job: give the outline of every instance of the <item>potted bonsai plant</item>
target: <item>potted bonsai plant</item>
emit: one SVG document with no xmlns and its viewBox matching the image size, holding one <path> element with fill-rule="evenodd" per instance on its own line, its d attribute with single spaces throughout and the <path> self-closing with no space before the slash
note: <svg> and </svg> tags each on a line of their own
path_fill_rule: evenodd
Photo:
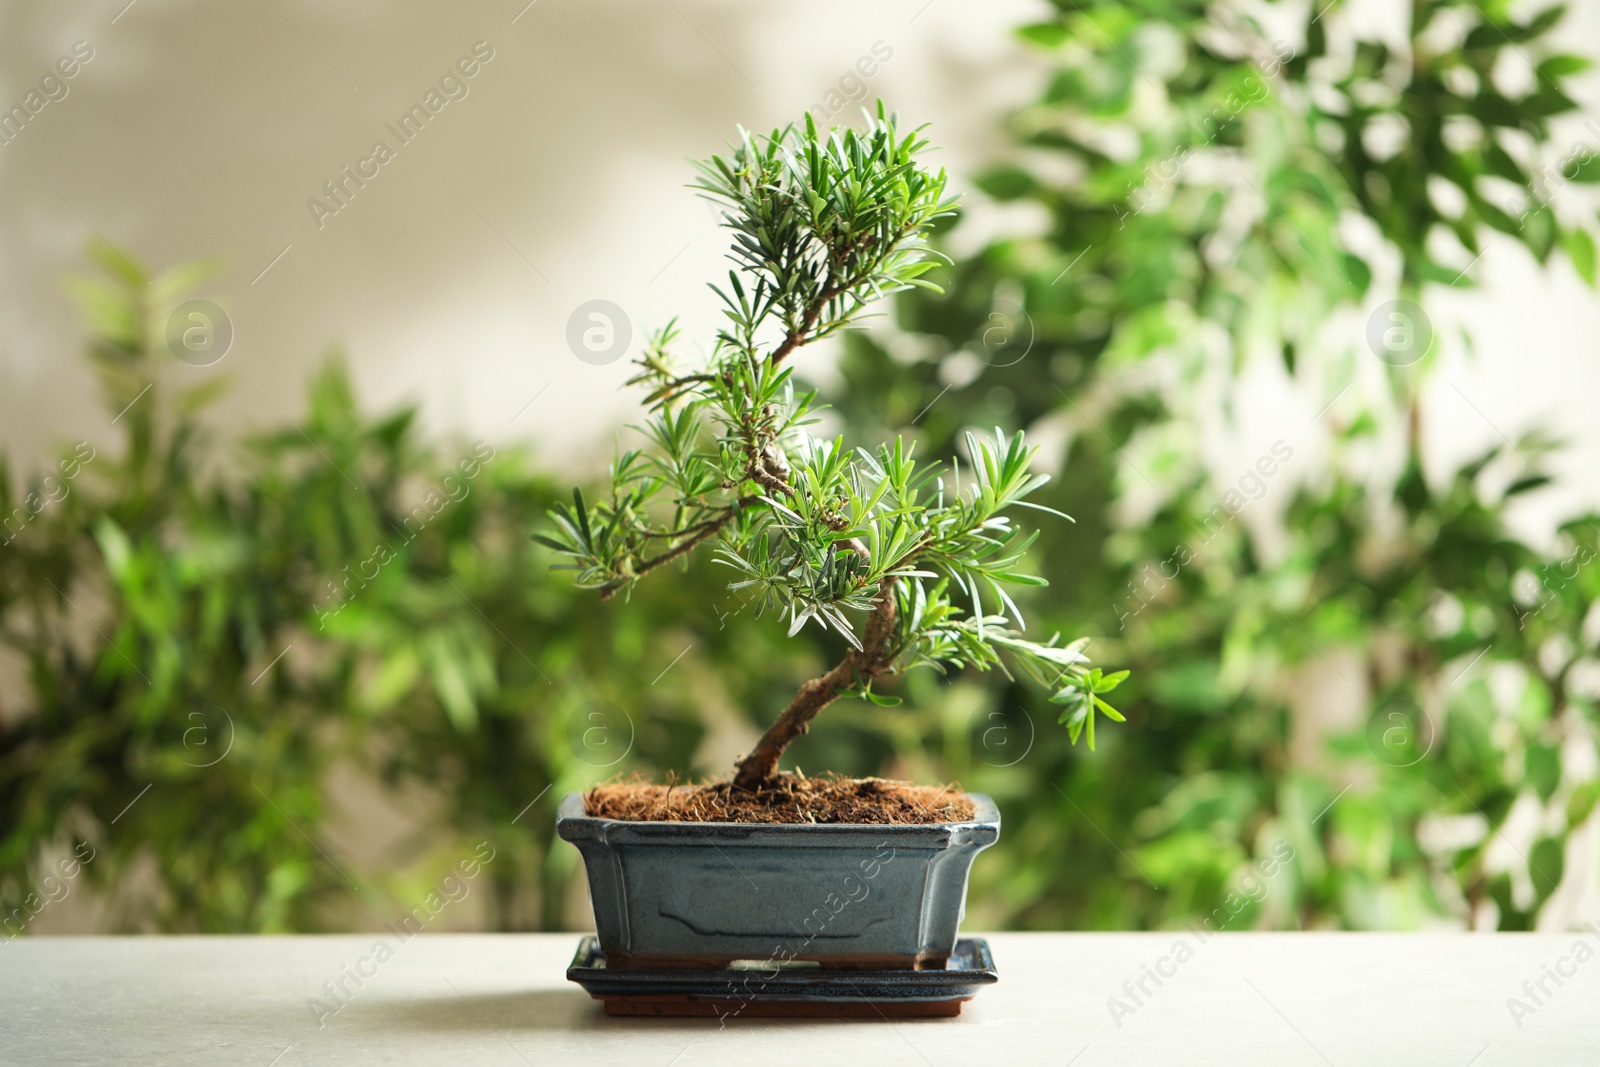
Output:
<svg viewBox="0 0 1600 1067">
<path fill-rule="evenodd" d="M 563 800 L 557 830 L 583 853 L 606 968 L 721 968 L 741 960 L 812 961 L 830 968 L 941 968 L 953 952 L 972 858 L 998 837 L 999 816 L 989 797 L 875 779 L 809 778 L 779 770 L 780 757 L 820 711 L 843 696 L 897 704 L 874 689 L 881 680 L 917 667 L 1017 670 L 1048 688 L 1074 743 L 1082 732 L 1093 745 L 1095 715 L 1122 718 L 1101 696 L 1123 678 L 1088 666 L 1084 641 L 1031 640 L 1006 586 L 1046 584 L 1019 568 L 1032 537 L 1012 523 L 1015 512 L 1041 484 L 1023 435 L 966 438 L 968 457 L 945 468 L 919 463 L 903 439 L 870 451 L 810 435 L 815 394 L 797 389 L 793 366 L 806 346 L 852 325 L 873 301 L 910 285 L 934 288 L 923 276 L 940 258 L 924 241 L 931 222 L 954 211 L 944 173 L 924 166 L 921 131 L 902 132 L 881 106 L 863 130 L 819 131 L 811 119 L 761 137 L 742 132 L 730 155 L 696 164 L 698 191 L 721 205 L 736 267 L 715 291 L 726 320 L 703 368 L 679 369 L 673 324 L 648 340 L 634 383 L 647 389 L 646 447 L 616 457 L 609 500 L 558 505 L 541 542 L 562 555 L 581 586 L 609 599 L 703 546 L 734 573 L 732 587 L 788 619 L 791 636 L 809 623 L 837 633 L 845 650 L 833 668 L 805 682 L 729 778 L 701 785 L 610 783 Z"/>
</svg>

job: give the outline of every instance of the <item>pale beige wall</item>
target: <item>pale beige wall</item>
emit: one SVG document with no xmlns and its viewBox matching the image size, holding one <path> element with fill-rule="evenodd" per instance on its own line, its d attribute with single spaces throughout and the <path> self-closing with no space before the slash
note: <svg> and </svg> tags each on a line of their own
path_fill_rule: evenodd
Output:
<svg viewBox="0 0 1600 1067">
<path fill-rule="evenodd" d="M 229 311 L 237 333 L 232 351 L 210 371 L 173 364 L 174 375 L 230 374 L 236 383 L 226 413 L 235 426 L 265 425 L 298 411 L 302 380 L 332 343 L 347 347 L 362 395 L 375 405 L 420 399 L 430 428 L 501 438 L 530 434 L 563 456 L 589 457 L 626 413 L 626 361 L 595 368 L 573 358 L 564 341 L 567 316 L 585 300 L 609 298 L 646 327 L 684 311 L 703 335 L 713 324 L 702 283 L 725 271 L 713 218 L 687 189 L 687 157 L 718 150 L 740 122 L 759 128 L 798 118 L 867 55 L 867 89 L 935 128 L 949 163 L 964 170 L 999 144 L 992 117 L 1037 84 L 1007 30 L 1041 9 L 1029 0 L 974 5 L 951 2 L 761 4 L 550 0 L 484 3 L 136 0 L 75 4 L 11 0 L 0 8 L 0 101 L 18 100 L 59 56 L 84 39 L 95 55 L 16 140 L 0 146 L 0 439 L 25 460 L 62 438 L 109 436 L 80 353 L 78 319 L 58 285 L 95 231 L 158 264 L 221 254 L 228 269 L 203 291 Z M 306 203 L 345 165 L 356 165 L 393 122 L 481 39 L 494 53 L 456 99 L 319 230 Z M 513 427 L 511 417 L 544 387 L 549 388 Z"/>
</svg>

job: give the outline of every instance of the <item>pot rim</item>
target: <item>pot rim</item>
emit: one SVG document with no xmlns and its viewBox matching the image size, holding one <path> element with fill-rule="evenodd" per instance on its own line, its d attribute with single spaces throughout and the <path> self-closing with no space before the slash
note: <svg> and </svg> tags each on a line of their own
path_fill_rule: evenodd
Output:
<svg viewBox="0 0 1600 1067">
<path fill-rule="evenodd" d="M 964 820 L 933 823 L 773 823 L 759 822 L 640 820 L 626 820 L 586 814 L 583 791 L 574 791 L 566 794 L 558 808 L 556 827 L 559 835 L 564 824 L 582 823 L 610 828 L 623 827 L 645 833 L 656 832 L 656 828 L 678 834 L 692 828 L 709 828 L 799 834 L 924 833 L 969 829 L 999 828 L 1001 817 L 997 807 L 990 795 L 979 793 L 964 793 L 974 804 L 974 817 Z"/>
</svg>

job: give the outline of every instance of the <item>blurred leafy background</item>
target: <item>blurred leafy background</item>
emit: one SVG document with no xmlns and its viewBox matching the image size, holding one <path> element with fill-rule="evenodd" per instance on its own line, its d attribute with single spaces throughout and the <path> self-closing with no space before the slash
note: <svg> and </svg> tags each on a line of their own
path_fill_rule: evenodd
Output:
<svg viewBox="0 0 1600 1067">
<path fill-rule="evenodd" d="M 906 678 L 901 708 L 836 704 L 791 751 L 791 766 L 957 782 L 997 798 L 1006 830 L 975 869 L 967 922 L 974 928 L 1160 928 L 1201 921 L 1239 928 L 1532 928 L 1593 910 L 1600 846 L 1594 702 L 1600 683 L 1596 515 L 1572 514 L 1549 539 L 1520 534 L 1512 513 L 1523 496 L 1549 491 L 1548 442 L 1477 408 L 1500 445 L 1464 464 L 1441 463 L 1424 447 L 1445 321 L 1426 312 L 1442 291 L 1466 288 L 1487 241 L 1508 239 L 1595 282 L 1594 216 L 1581 187 L 1600 179 L 1600 159 L 1552 139 L 1550 121 L 1575 110 L 1565 85 L 1588 61 L 1562 52 L 1561 11 L 1415 0 L 1406 48 L 1367 38 L 1341 7 L 1241 9 L 1200 3 L 1073 3 L 1019 32 L 1054 68 L 1035 101 L 1006 118 L 1011 148 L 979 181 L 982 201 L 1026 207 L 1045 224 L 988 240 L 941 272 L 946 295 L 909 294 L 874 329 L 849 335 L 837 376 L 821 380 L 842 430 L 865 442 L 911 426 L 934 456 L 972 427 L 1028 428 L 1060 475 L 1040 499 L 1078 520 L 1044 527 L 1036 565 L 1053 583 L 1028 603 L 1042 630 L 1095 636 L 1098 662 L 1134 669 L 1121 704 L 1129 722 L 1074 750 L 1035 688 L 990 677 Z M 479 921 L 489 929 L 562 929 L 585 921 L 574 853 L 550 843 L 561 794 L 619 772 L 721 774 L 798 681 L 840 653 L 826 638 L 750 617 L 703 563 L 609 605 L 574 591 L 527 535 L 572 478 L 520 450 L 422 438 L 413 410 L 364 413 L 336 355 L 307 386 L 307 415 L 269 435 L 234 444 L 207 417 L 217 386 L 179 389 L 158 324 L 204 276 L 203 266 L 156 272 L 109 246 L 95 248 L 93 273 L 74 281 L 117 447 L 69 446 L 59 467 L 0 484 L 0 636 L 22 683 L 0 712 L 0 905 L 11 916 L 78 840 L 97 849 L 82 874 L 104 930 L 282 931 L 371 927 L 406 908 L 476 840 L 497 848 Z M 1291 435 L 1247 444 L 1261 459 L 1228 475 L 1208 460 L 1263 380 L 1322 409 Z M 370 788 L 405 815 L 377 859 L 352 843 L 329 796 Z M 1396 353 L 1368 342 L 1368 325 L 1393 298 L 1442 338 Z M 1295 858 L 1261 874 L 1285 841 Z"/>
</svg>

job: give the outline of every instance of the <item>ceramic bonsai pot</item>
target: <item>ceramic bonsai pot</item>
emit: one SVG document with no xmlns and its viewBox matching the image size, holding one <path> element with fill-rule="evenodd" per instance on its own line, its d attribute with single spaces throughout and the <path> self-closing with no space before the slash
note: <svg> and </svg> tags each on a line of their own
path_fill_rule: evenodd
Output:
<svg viewBox="0 0 1600 1067">
<path fill-rule="evenodd" d="M 580 849 L 586 867 L 599 941 L 609 969 L 722 968 L 741 960 L 775 966 L 803 960 L 838 969 L 942 969 L 955 947 L 971 865 L 977 853 L 997 841 L 1001 818 L 990 797 L 971 793 L 975 814 L 969 821 L 933 824 L 763 824 L 625 821 L 586 815 L 583 794 L 567 794 L 558 811 L 557 834 Z"/>
</svg>

